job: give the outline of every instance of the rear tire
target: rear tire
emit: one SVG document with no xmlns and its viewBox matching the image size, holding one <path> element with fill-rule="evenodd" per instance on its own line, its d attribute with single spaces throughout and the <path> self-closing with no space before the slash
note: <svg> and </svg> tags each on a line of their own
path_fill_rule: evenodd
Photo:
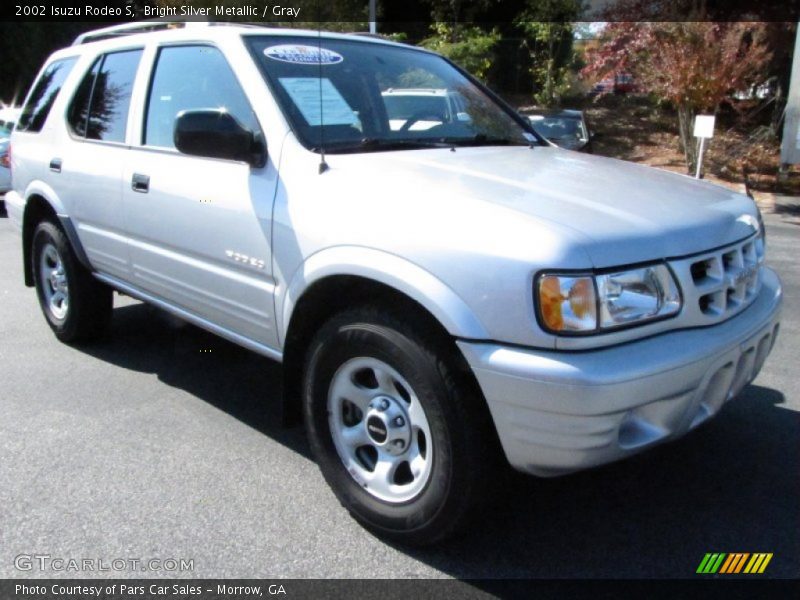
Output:
<svg viewBox="0 0 800 600">
<path fill-rule="evenodd" d="M 491 420 L 479 390 L 460 367 L 450 341 L 435 335 L 422 334 L 384 309 L 364 307 L 343 312 L 327 322 L 311 342 L 305 360 L 303 392 L 304 417 L 310 444 L 322 473 L 343 506 L 363 525 L 381 535 L 409 545 L 427 545 L 441 540 L 462 529 L 481 504 L 497 471 L 495 461 L 497 444 Z"/>
<path fill-rule="evenodd" d="M 77 259 L 63 230 L 54 222 L 47 220 L 38 224 L 32 237 L 32 270 L 41 309 L 49 325 L 58 339 L 67 343 L 97 339 L 106 331 L 111 318 L 113 301 L 112 290 L 94 278 L 91 274 Z"/>
</svg>

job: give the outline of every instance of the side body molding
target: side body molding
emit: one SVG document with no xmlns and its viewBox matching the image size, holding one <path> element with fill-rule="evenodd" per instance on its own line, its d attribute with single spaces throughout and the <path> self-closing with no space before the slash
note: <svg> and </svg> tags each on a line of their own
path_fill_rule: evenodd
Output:
<svg viewBox="0 0 800 600">
<path fill-rule="evenodd" d="M 441 281 L 429 272 L 417 265 L 392 254 L 366 247 L 350 246 L 337 246 L 322 250 L 310 256 L 292 275 L 285 292 L 276 297 L 277 326 L 281 343 L 285 343 L 287 331 L 294 309 L 304 292 L 317 282 L 325 278 L 335 276 L 357 276 L 373 280 L 393 288 L 411 298 L 428 310 L 452 336 L 474 339 L 489 339 L 486 330 L 463 299 Z"/>
</svg>

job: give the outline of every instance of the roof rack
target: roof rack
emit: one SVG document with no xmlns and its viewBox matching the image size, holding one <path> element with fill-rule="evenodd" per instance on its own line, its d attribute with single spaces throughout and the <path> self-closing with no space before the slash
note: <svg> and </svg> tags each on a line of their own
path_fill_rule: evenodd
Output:
<svg viewBox="0 0 800 600">
<path fill-rule="evenodd" d="M 375 33 L 359 31 L 348 31 L 347 34 L 352 35 L 372 38 L 386 40 L 391 39 L 387 36 L 379 33 Z"/>
<path fill-rule="evenodd" d="M 219 22 L 206 20 L 201 17 L 194 16 L 183 19 L 176 17 L 171 17 L 167 19 L 158 18 L 111 26 L 86 32 L 78 36 L 73 42 L 73 46 L 124 36 L 172 29 L 194 27 L 228 26 L 259 29 L 269 27 L 282 28 L 279 23 L 272 23 L 266 24 L 258 22 L 231 22 L 225 21 Z M 350 35 L 355 35 L 388 41 L 392 41 L 388 36 L 366 32 L 350 32 Z"/>
<path fill-rule="evenodd" d="M 79 35 L 74 41 L 72 45 L 75 46 L 97 41 L 134 34 L 179 28 L 195 27 L 199 26 L 203 28 L 212 24 L 207 21 L 190 21 L 153 19 L 131 23 L 116 25 L 94 30 Z"/>
</svg>

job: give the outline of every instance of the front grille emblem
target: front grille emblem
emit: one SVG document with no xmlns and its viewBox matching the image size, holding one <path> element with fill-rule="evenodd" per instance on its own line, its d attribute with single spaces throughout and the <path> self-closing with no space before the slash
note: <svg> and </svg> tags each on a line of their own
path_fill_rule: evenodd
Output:
<svg viewBox="0 0 800 600">
<path fill-rule="evenodd" d="M 758 265 L 752 265 L 741 269 L 736 272 L 729 274 L 729 285 L 732 287 L 737 287 L 743 283 L 751 284 L 755 279 L 758 272 Z"/>
</svg>

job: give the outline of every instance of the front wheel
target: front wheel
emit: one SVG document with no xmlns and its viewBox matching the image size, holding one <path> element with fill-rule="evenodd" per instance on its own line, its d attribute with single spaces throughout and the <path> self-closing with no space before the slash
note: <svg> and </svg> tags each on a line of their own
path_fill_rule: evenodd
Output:
<svg viewBox="0 0 800 600">
<path fill-rule="evenodd" d="M 479 392 L 459 366 L 447 343 L 435 336 L 420 335 L 399 319 L 377 308 L 360 308 L 335 316 L 321 329 L 309 348 L 305 367 L 303 393 L 304 415 L 311 445 L 321 471 L 344 507 L 360 522 L 379 533 L 405 543 L 419 545 L 437 542 L 460 529 L 483 499 L 478 486 L 485 487 L 491 474 L 490 461 L 493 451 L 489 418 Z"/>
</svg>

